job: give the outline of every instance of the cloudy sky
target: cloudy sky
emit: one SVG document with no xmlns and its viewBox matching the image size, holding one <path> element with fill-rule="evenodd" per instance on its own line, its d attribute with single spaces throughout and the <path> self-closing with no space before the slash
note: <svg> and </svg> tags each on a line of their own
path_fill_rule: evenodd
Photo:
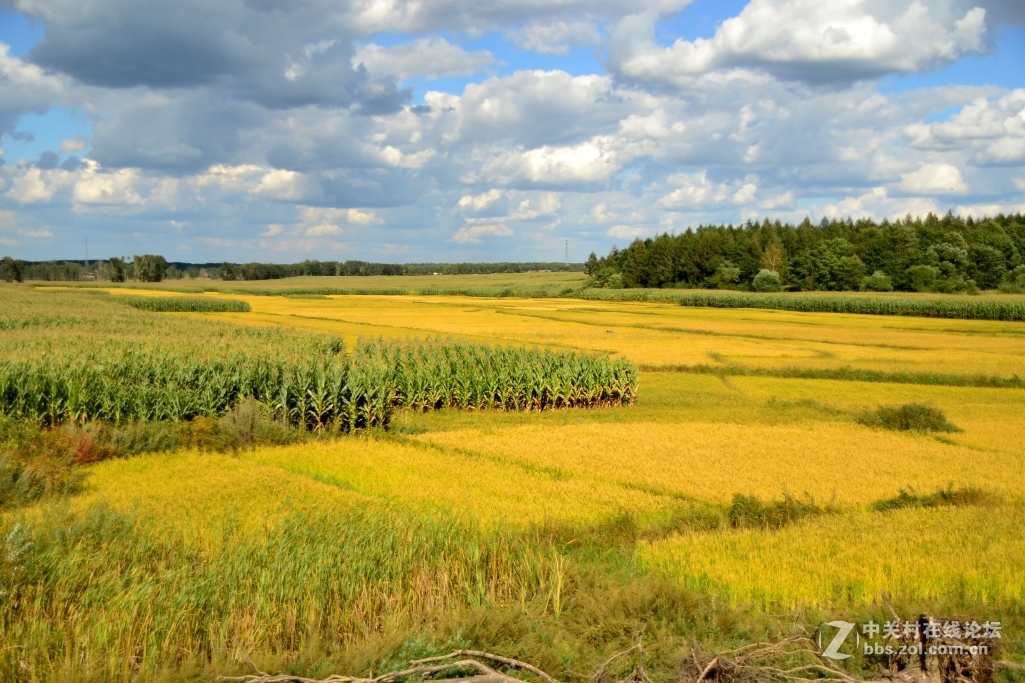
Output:
<svg viewBox="0 0 1025 683">
<path fill-rule="evenodd" d="M 217 0 L 0 0 L 0 252 L 28 259 L 81 258 L 86 237 L 91 258 L 151 252 L 186 262 L 363 258 L 372 261 L 561 260 L 567 237 L 572 261 L 643 236 L 714 222 L 833 216 L 890 216 L 952 209 L 977 214 L 1025 210 L 1025 0 Z"/>
</svg>

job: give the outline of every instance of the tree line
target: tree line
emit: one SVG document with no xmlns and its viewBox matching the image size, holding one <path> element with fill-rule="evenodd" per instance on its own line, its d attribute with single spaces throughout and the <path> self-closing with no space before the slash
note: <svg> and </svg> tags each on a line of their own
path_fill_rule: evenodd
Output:
<svg viewBox="0 0 1025 683">
<path fill-rule="evenodd" d="M 964 292 L 998 288 L 1010 292 L 1025 292 L 1025 217 L 1020 214 L 977 220 L 948 213 L 942 217 L 936 215 L 877 222 L 870 219 L 824 219 L 817 225 L 806 219 L 797 225 L 777 221 L 749 222 L 742 225 L 700 226 L 695 230 L 636 240 L 624 249 L 614 248 L 604 257 L 591 254 L 584 267 L 592 286 L 601 288 L 672 287 L 774 291 L 829 290 Z"/>
<path fill-rule="evenodd" d="M 137 255 L 133 257 L 115 257 L 86 264 L 76 261 L 25 262 L 6 257 L 0 263 L 0 279 L 8 281 L 39 280 L 46 281 L 105 280 L 115 282 L 130 280 L 156 282 L 166 279 L 186 279 L 207 278 L 231 281 L 263 280 L 302 276 L 349 276 L 516 273 L 534 271 L 580 272 L 584 264 L 544 262 L 454 263 L 389 264 L 350 260 L 344 262 L 308 260 L 293 264 L 251 263 L 194 264 L 168 261 L 161 255 Z"/>
</svg>

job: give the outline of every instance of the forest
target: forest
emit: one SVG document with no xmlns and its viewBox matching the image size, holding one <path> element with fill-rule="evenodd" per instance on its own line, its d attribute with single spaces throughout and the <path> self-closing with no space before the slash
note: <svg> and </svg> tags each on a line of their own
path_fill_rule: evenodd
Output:
<svg viewBox="0 0 1025 683">
<path fill-rule="evenodd" d="M 768 221 L 740 225 L 700 226 L 695 230 L 636 240 L 623 250 L 615 247 L 603 258 L 592 253 L 584 268 L 595 288 L 655 288 L 672 287 L 775 291 L 823 290 L 906 291 L 955 293 L 997 289 L 1019 293 L 1025 291 L 1025 216 L 1019 214 L 976 221 L 972 217 L 962 218 L 949 212 L 943 216 L 876 221 L 868 219 L 824 219 L 817 225 L 807 219 L 796 225 Z"/>
</svg>

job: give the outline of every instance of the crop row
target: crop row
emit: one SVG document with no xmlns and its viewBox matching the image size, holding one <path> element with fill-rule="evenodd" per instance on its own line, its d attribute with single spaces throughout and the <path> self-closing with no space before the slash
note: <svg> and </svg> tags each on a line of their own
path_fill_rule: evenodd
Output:
<svg viewBox="0 0 1025 683">
<path fill-rule="evenodd" d="M 138 309 L 156 312 L 248 312 L 252 309 L 247 302 L 233 299 L 221 299 L 194 297 L 162 297 L 126 296 L 116 300 Z"/>
<path fill-rule="evenodd" d="M 594 300 L 668 302 L 691 307 L 772 309 L 792 311 L 927 317 L 936 318 L 1025 321 L 1025 302 L 963 299 L 925 299 L 906 297 L 892 298 L 849 296 L 816 296 L 785 294 L 768 295 L 731 292 L 698 292 L 676 293 L 664 290 L 591 290 L 580 293 L 578 297 Z"/>
<path fill-rule="evenodd" d="M 330 426 L 341 431 L 387 425 L 393 407 L 406 406 L 421 410 L 444 408 L 530 410 L 622 404 L 632 400 L 636 387 L 636 368 L 626 361 L 565 353 L 432 342 L 403 346 L 362 341 L 351 354 L 286 359 L 238 354 L 212 359 L 190 353 L 125 346 L 112 352 L 73 359 L 52 356 L 22 361 L 0 360 L 0 414 L 37 421 L 44 425 L 100 420 L 117 425 L 135 421 L 177 421 L 220 416 L 245 399 L 257 401 L 277 420 L 312 430 Z"/>
</svg>

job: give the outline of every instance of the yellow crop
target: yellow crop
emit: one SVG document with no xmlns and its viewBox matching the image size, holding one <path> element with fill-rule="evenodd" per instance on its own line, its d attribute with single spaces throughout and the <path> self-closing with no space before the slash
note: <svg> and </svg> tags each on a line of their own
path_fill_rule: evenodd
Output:
<svg viewBox="0 0 1025 683">
<path fill-rule="evenodd" d="M 878 602 L 881 591 L 888 591 L 901 599 L 928 600 L 935 604 L 967 603 L 982 606 L 994 603 L 1012 604 L 1025 598 L 1025 509 L 1019 506 L 903 510 L 886 513 L 862 512 L 827 516 L 775 532 L 752 530 L 682 535 L 654 543 L 641 543 L 638 552 L 639 563 L 664 577 L 700 591 L 716 593 L 735 603 L 754 602 L 766 607 L 787 609 L 802 605 L 839 606 Z"/>
</svg>

